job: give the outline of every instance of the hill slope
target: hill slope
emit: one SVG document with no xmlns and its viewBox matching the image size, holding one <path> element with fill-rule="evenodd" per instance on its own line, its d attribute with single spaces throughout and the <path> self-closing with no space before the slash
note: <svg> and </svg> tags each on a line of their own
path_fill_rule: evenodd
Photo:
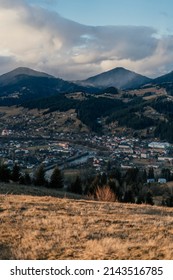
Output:
<svg viewBox="0 0 173 280">
<path fill-rule="evenodd" d="M 108 259 L 173 259 L 173 245 L 172 240 L 173 232 L 172 228 L 173 218 L 173 213 L 171 209 L 161 207 L 102 202 L 83 200 L 72 200 L 65 198 L 58 198 L 47 196 L 43 197 L 20 195 L 0 195 L 0 217 L 1 221 L 0 234 L 0 259 L 55 259 L 59 260 L 76 259 L 99 259 L 103 260 Z"/>
</svg>

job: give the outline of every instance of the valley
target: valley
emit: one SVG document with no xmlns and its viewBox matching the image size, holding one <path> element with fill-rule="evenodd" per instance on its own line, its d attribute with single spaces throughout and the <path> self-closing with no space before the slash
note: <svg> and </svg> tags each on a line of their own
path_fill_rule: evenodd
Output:
<svg viewBox="0 0 173 280">
<path fill-rule="evenodd" d="M 160 83 L 121 68 L 116 69 L 88 80 L 73 83 L 61 80 L 47 74 L 24 68 L 20 68 L 0 76 L 0 235 L 0 259 L 18 260 L 23 259 L 47 259 L 51 260 L 60 259 L 85 259 L 101 260 L 108 259 L 172 259 L 172 238 L 173 174 L 173 99 L 171 83 L 166 80 L 166 85 L 162 78 Z M 120 88 L 114 82 L 119 81 L 123 74 Z M 57 174 L 53 185 L 52 180 L 55 170 Z M 38 179 L 38 174 L 42 174 L 41 183 Z M 106 81 L 105 87 L 98 83 Z"/>
</svg>

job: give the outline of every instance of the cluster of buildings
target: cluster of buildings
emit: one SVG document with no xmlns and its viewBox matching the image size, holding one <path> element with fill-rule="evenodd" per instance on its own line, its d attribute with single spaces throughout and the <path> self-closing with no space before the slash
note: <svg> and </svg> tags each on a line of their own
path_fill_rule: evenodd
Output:
<svg viewBox="0 0 173 280">
<path fill-rule="evenodd" d="M 108 135 L 99 136 L 92 133 L 83 133 L 79 134 L 75 133 L 59 133 L 52 139 L 42 137 L 38 138 L 20 137 L 14 138 L 14 132 L 4 129 L 1 134 L 0 143 L 0 160 L 11 166 L 15 163 L 19 164 L 23 170 L 34 170 L 39 164 L 44 164 L 47 170 L 52 168 L 57 165 L 63 168 L 77 168 L 80 166 L 89 166 L 96 171 L 105 171 L 107 167 L 108 162 L 123 169 L 126 169 L 134 167 L 144 168 L 146 169 L 152 167 L 158 172 L 163 168 L 168 167 L 172 173 L 173 167 L 173 149 L 172 145 L 166 142 L 161 142 L 154 139 L 154 141 L 148 140 L 141 140 L 138 138 L 122 136 Z"/>
</svg>

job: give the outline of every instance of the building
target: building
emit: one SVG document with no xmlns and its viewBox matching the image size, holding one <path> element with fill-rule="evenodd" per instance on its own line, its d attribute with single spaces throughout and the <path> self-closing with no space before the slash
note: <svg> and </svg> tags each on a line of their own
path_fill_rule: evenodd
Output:
<svg viewBox="0 0 173 280">
<path fill-rule="evenodd" d="M 158 180 L 158 184 L 159 183 L 163 184 L 167 182 L 168 181 L 164 178 L 159 178 Z"/>
<path fill-rule="evenodd" d="M 153 178 L 149 178 L 151 179 L 147 179 L 147 183 L 155 183 L 155 179 Z"/>
<path fill-rule="evenodd" d="M 5 129 L 4 129 L 1 134 L 3 136 L 8 136 L 9 134 L 9 130 Z"/>
<path fill-rule="evenodd" d="M 161 149 L 165 149 L 171 146 L 170 145 L 168 142 L 152 142 L 148 144 L 148 147 L 152 148 Z"/>
</svg>

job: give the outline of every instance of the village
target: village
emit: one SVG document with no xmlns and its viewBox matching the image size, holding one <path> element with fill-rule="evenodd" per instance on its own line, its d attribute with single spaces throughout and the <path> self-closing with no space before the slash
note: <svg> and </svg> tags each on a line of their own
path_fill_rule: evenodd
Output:
<svg viewBox="0 0 173 280">
<path fill-rule="evenodd" d="M 18 164 L 23 172 L 33 173 L 39 165 L 43 164 L 49 175 L 56 165 L 62 170 L 71 169 L 88 169 L 96 174 L 100 172 L 105 172 L 109 169 L 117 167 L 122 170 L 126 170 L 132 168 L 138 168 L 142 170 L 148 170 L 153 167 L 155 178 L 148 178 L 146 182 L 151 183 L 156 181 L 160 183 L 166 183 L 168 179 L 160 177 L 161 170 L 166 168 L 170 170 L 171 175 L 173 172 L 173 146 L 169 143 L 165 142 L 161 142 L 157 139 L 141 139 L 132 137 L 109 135 L 105 135 L 99 136 L 93 133 L 83 133 L 79 134 L 75 133 L 57 133 L 52 137 L 46 137 L 35 135 L 29 136 L 24 136 L 19 134 L 15 135 L 15 132 L 7 129 L 1 131 L 0 144 L 0 160 L 10 168 L 12 168 L 15 163 Z"/>
</svg>

